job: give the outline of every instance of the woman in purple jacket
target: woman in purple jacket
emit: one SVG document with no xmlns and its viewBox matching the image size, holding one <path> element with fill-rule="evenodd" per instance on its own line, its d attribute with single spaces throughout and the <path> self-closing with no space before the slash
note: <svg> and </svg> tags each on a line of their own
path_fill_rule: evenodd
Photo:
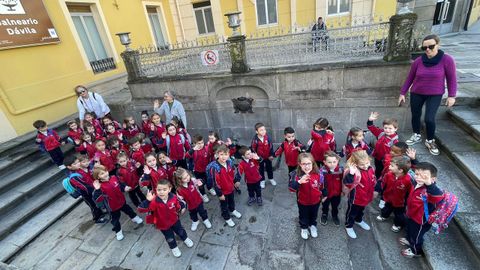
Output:
<svg viewBox="0 0 480 270">
<path fill-rule="evenodd" d="M 433 155 L 439 155 L 439 150 L 434 140 L 435 128 L 435 117 L 445 90 L 445 79 L 448 90 L 448 97 L 446 102 L 446 106 L 450 107 L 454 106 L 457 87 L 456 71 L 454 59 L 449 55 L 439 49 L 440 38 L 436 35 L 428 35 L 423 40 L 421 49 L 426 52 L 420 57 L 419 57 L 412 63 L 410 71 L 401 91 L 398 102 L 400 107 L 405 101 L 405 95 L 410 89 L 410 101 L 412 117 L 412 123 L 413 135 L 406 141 L 407 145 L 411 145 L 421 142 L 421 121 L 422 109 L 425 103 L 425 113 L 424 120 L 426 127 L 426 137 L 425 144 L 429 151 Z"/>
</svg>

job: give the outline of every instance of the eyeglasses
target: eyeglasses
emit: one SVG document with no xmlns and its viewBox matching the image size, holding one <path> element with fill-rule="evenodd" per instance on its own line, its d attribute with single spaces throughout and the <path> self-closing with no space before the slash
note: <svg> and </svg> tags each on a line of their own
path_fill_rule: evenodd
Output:
<svg viewBox="0 0 480 270">
<path fill-rule="evenodd" d="M 82 94 L 86 92 L 86 90 L 81 90 L 76 93 L 81 94 Z"/>
<path fill-rule="evenodd" d="M 432 44 L 434 45 L 424 46 L 423 46 L 420 48 L 424 51 L 428 50 L 427 49 L 427 48 L 431 50 L 433 50 L 437 44 Z"/>
<path fill-rule="evenodd" d="M 310 162 L 308 163 L 300 163 L 301 166 L 312 166 L 312 163 Z"/>
</svg>

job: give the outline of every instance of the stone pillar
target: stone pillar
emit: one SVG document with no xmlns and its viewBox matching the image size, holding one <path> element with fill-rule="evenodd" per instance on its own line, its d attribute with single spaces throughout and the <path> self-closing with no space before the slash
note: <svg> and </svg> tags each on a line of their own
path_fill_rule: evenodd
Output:
<svg viewBox="0 0 480 270">
<path fill-rule="evenodd" d="M 231 71 L 233 73 L 246 73 L 251 69 L 248 67 L 246 54 L 245 41 L 246 37 L 243 35 L 239 35 L 237 36 L 232 36 L 227 39 L 229 43 L 229 47 L 232 64 Z"/>
<path fill-rule="evenodd" d="M 385 57 L 384 55 L 384 60 L 388 62 L 395 61 L 401 61 L 410 59 L 411 47 L 411 43 L 413 31 L 417 17 L 416 13 L 406 13 L 408 14 L 395 15 L 390 18 L 390 26 L 389 33 L 387 41 L 387 49 Z"/>
<path fill-rule="evenodd" d="M 128 81 L 131 82 L 141 78 L 140 72 L 139 65 L 138 61 L 137 61 L 139 53 L 137 50 L 129 50 L 121 53 L 121 56 L 124 62 L 127 71 L 128 77 Z"/>
</svg>

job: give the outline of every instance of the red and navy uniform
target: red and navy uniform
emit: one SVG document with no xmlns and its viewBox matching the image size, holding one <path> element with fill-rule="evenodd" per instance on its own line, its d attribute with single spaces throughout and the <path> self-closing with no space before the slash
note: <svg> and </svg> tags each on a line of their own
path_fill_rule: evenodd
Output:
<svg viewBox="0 0 480 270">
<path fill-rule="evenodd" d="M 329 207 L 331 204 L 332 217 L 338 218 L 338 207 L 341 200 L 342 188 L 343 168 L 337 165 L 335 169 L 331 170 L 326 166 L 322 167 L 321 171 L 323 176 L 325 180 L 325 184 L 327 189 L 327 198 L 322 204 L 322 215 L 328 217 Z"/>
<path fill-rule="evenodd" d="M 131 159 L 137 163 L 137 162 L 141 164 L 141 165 L 145 165 L 145 154 L 142 148 L 139 149 L 135 151 L 132 151 L 131 155 Z"/>
<path fill-rule="evenodd" d="M 383 200 L 387 203 L 391 204 L 394 207 L 405 207 L 406 198 L 412 187 L 412 180 L 409 174 L 404 175 L 397 177 L 392 172 L 388 172 L 383 178 L 382 184 L 383 196 Z"/>
<path fill-rule="evenodd" d="M 123 133 L 121 130 L 115 130 L 113 133 L 105 132 L 106 137 L 108 138 L 112 136 L 115 136 L 120 142 L 124 140 Z"/>
<path fill-rule="evenodd" d="M 398 135 L 395 133 L 391 135 L 387 136 L 384 132 L 384 130 L 377 127 L 373 124 L 373 121 L 368 121 L 367 124 L 368 128 L 377 139 L 377 143 L 375 144 L 375 148 L 372 154 L 375 160 L 375 173 L 378 179 L 380 177 L 384 168 L 383 165 L 383 160 L 386 154 L 390 153 L 391 148 L 394 144 L 398 142 Z"/>
<path fill-rule="evenodd" d="M 143 174 L 142 178 L 141 178 L 140 183 L 142 186 L 146 186 L 152 191 L 156 194 L 156 188 L 159 181 L 163 179 L 167 179 L 168 181 L 168 176 L 166 172 L 166 171 L 159 167 L 155 168 L 149 167 L 150 171 L 151 171 L 150 174 Z"/>
<path fill-rule="evenodd" d="M 221 165 L 217 160 L 213 162 L 217 162 L 220 168 L 220 171 L 213 171 L 212 175 L 214 186 L 217 196 L 228 195 L 233 193 L 234 189 L 234 183 L 239 181 L 238 177 L 235 179 L 235 169 L 232 163 L 228 159 L 225 166 Z"/>
<path fill-rule="evenodd" d="M 186 151 L 190 150 L 190 145 L 185 137 L 184 136 L 182 141 L 182 136 L 180 134 L 176 134 L 173 136 L 166 134 L 169 138 L 169 144 L 171 144 L 167 146 L 167 139 L 164 139 L 160 140 L 159 147 L 168 149 L 168 154 L 171 160 L 181 160 L 185 159 L 185 155 Z"/>
<path fill-rule="evenodd" d="M 74 144 L 76 144 L 75 141 L 81 141 L 82 133 L 83 135 L 83 130 L 79 127 L 75 130 L 69 129 L 68 134 L 67 132 L 67 136 L 69 139 Z"/>
<path fill-rule="evenodd" d="M 206 168 L 209 162 L 209 155 L 207 147 L 203 147 L 202 149 L 196 150 L 190 149 L 187 154 L 187 158 L 192 158 L 194 162 L 194 172 L 204 173 L 206 172 Z"/>
<path fill-rule="evenodd" d="M 132 162 L 128 161 L 127 162 L 126 167 L 124 167 L 120 166 L 117 171 L 117 175 L 120 181 L 133 189 L 134 189 L 139 186 L 139 180 L 140 178 L 137 169 Z"/>
<path fill-rule="evenodd" d="M 115 166 L 116 162 L 113 158 L 112 154 L 110 150 L 107 149 L 103 152 L 97 151 L 94 156 L 94 160 L 98 161 L 102 165 L 107 169 L 107 171 L 111 172 L 115 170 Z"/>
<path fill-rule="evenodd" d="M 376 178 L 375 173 L 372 167 L 370 167 L 365 170 L 358 168 L 356 173 L 353 176 L 347 169 L 344 174 L 345 174 L 343 181 L 346 188 L 349 189 L 347 212 L 346 213 L 346 223 L 345 221 L 346 228 L 352 228 L 355 221 L 356 222 L 363 222 L 364 208 L 373 200 L 375 184 L 376 184 Z"/>
<path fill-rule="evenodd" d="M 89 174 L 86 175 L 90 178 L 84 178 L 85 172 L 81 169 L 77 171 L 73 171 L 68 173 L 70 178 L 70 184 L 78 191 L 79 191 L 85 204 L 90 208 L 92 214 L 93 220 L 97 222 L 103 215 L 102 211 L 98 208 L 92 198 L 92 195 L 94 191 L 93 185 L 93 181 Z M 73 173 L 77 173 L 81 175 L 81 177 L 71 177 Z"/>
<path fill-rule="evenodd" d="M 185 204 L 175 195 L 173 193 L 169 193 L 166 202 L 157 196 L 151 201 L 145 200 L 138 208 L 139 212 L 144 213 L 150 212 L 150 218 L 147 218 L 147 223 L 154 224 L 157 229 L 162 230 L 168 230 L 179 220 L 178 216 L 181 210 L 185 208 Z"/>
<path fill-rule="evenodd" d="M 305 148 L 303 144 L 302 144 L 297 140 L 296 139 L 290 143 L 286 140 L 281 144 L 274 154 L 276 156 L 280 156 L 283 152 L 284 154 L 286 163 L 289 168 L 289 172 L 290 172 L 295 168 L 297 167 L 298 163 L 297 159 L 300 152 Z M 297 149 L 300 148 L 300 150 Z"/>
<path fill-rule="evenodd" d="M 51 129 L 47 129 L 46 133 L 38 132 L 36 138 L 41 140 L 40 144 L 39 142 L 41 148 L 47 151 L 51 151 L 61 146 L 61 139 L 57 133 L 57 132 Z"/>
<path fill-rule="evenodd" d="M 335 151 L 336 149 L 336 144 L 335 140 L 334 135 L 330 133 L 325 130 L 315 131 L 317 130 L 312 130 L 310 134 L 311 134 L 312 143 L 310 152 L 314 158 L 317 163 L 322 163 L 324 159 L 324 154 L 329 151 Z"/>
<path fill-rule="evenodd" d="M 131 125 L 125 129 L 122 130 L 123 137 L 128 140 L 128 139 L 132 138 L 141 132 L 139 126 L 135 124 L 134 124 L 132 125 Z"/>
<path fill-rule="evenodd" d="M 163 171 L 167 176 L 168 177 L 167 180 L 169 180 L 173 187 L 174 185 L 175 187 L 174 182 L 174 174 L 176 170 L 177 167 L 171 163 L 167 163 L 165 164 L 160 164 L 159 170 L 163 170 Z"/>
<path fill-rule="evenodd" d="M 95 130 L 95 132 L 96 134 L 102 136 L 100 135 L 104 133 L 103 130 L 103 129 L 100 123 L 97 119 L 92 119 L 92 121 L 91 122 L 87 121 L 89 123 L 94 126 Z"/>
<path fill-rule="evenodd" d="M 361 150 L 365 150 L 369 156 L 372 152 L 372 150 L 363 140 L 359 142 L 359 143 L 355 145 L 353 144 L 351 139 L 350 138 L 344 146 L 343 146 L 341 155 L 344 157 L 348 160 L 353 152 Z"/>
<path fill-rule="evenodd" d="M 265 160 L 272 156 L 274 156 L 273 145 L 268 135 L 264 135 L 263 139 L 260 139 L 258 135 L 255 135 L 251 143 L 251 150 L 258 154 L 258 156 Z"/>
<path fill-rule="evenodd" d="M 145 123 L 145 121 L 142 121 L 142 128 L 141 132 L 145 134 L 145 135 L 149 135 L 151 131 L 151 123 L 148 119 Z"/>
<path fill-rule="evenodd" d="M 147 154 L 152 152 L 153 150 L 153 146 L 151 144 L 147 143 L 142 143 L 141 147 L 144 153 Z"/>
<path fill-rule="evenodd" d="M 94 143 L 82 142 L 76 149 L 76 151 L 81 153 L 85 153 L 88 155 L 89 159 L 93 159 L 96 152 L 97 151 Z"/>
<path fill-rule="evenodd" d="M 221 142 L 217 140 L 217 141 L 213 142 L 215 143 L 208 142 L 206 146 L 209 157 L 209 161 L 211 162 L 215 160 L 214 155 L 214 146 L 217 145 L 221 145 Z"/>
<path fill-rule="evenodd" d="M 259 173 L 259 162 L 258 160 L 250 159 L 251 160 L 242 159 L 239 164 L 238 167 L 238 173 L 241 175 L 245 174 L 245 182 L 248 184 L 254 184 L 258 183 L 261 179 L 261 175 Z"/>
<path fill-rule="evenodd" d="M 73 172 L 81 175 L 84 182 L 89 185 L 93 188 L 93 184 L 94 178 L 93 180 L 92 172 L 88 170 L 85 170 L 81 168 L 81 169 L 74 171 Z"/>
<path fill-rule="evenodd" d="M 153 129 L 152 131 L 151 126 L 149 128 L 149 132 L 146 134 L 149 134 L 149 136 L 153 144 L 157 145 L 157 147 L 161 148 L 163 148 L 159 146 L 162 142 L 163 139 L 162 136 L 163 133 L 166 132 L 165 125 L 162 120 L 159 125 L 156 125 L 152 123 L 154 128 Z"/>
<path fill-rule="evenodd" d="M 120 141 L 119 143 L 119 147 L 113 147 L 110 149 L 113 160 L 115 160 L 116 162 L 118 154 L 122 151 L 126 153 L 127 156 L 129 156 L 129 150 L 128 146 L 123 144 Z"/>
<path fill-rule="evenodd" d="M 193 181 L 189 181 L 191 182 L 188 182 L 186 187 L 184 186 L 177 187 L 177 193 L 187 204 L 188 211 L 189 210 L 193 210 L 197 208 L 202 202 L 203 204 L 203 200 L 196 186 Z"/>
</svg>

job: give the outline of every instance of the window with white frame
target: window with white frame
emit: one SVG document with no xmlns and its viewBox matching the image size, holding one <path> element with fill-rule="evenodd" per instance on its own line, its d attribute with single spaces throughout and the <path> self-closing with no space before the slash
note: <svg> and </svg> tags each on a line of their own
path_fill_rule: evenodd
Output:
<svg viewBox="0 0 480 270">
<path fill-rule="evenodd" d="M 257 21 L 258 25 L 262 25 L 275 24 L 278 22 L 277 15 L 277 0 L 256 0 Z"/>
<path fill-rule="evenodd" d="M 213 19 L 211 6 L 210 1 L 206 1 L 206 2 L 197 3 L 193 4 L 194 13 L 195 13 L 196 20 L 198 31 L 200 35 L 212 33 L 216 32 L 215 31 L 214 23 Z"/>
<path fill-rule="evenodd" d="M 160 13 L 158 12 L 157 7 L 153 7 L 147 6 L 147 12 L 150 23 L 155 40 L 157 46 L 162 48 L 166 46 L 165 37 L 162 30 L 161 21 L 162 17 Z"/>
<path fill-rule="evenodd" d="M 338 14 L 342 13 L 346 13 L 350 11 L 350 0 L 327 0 L 328 2 L 328 15 Z"/>
</svg>

